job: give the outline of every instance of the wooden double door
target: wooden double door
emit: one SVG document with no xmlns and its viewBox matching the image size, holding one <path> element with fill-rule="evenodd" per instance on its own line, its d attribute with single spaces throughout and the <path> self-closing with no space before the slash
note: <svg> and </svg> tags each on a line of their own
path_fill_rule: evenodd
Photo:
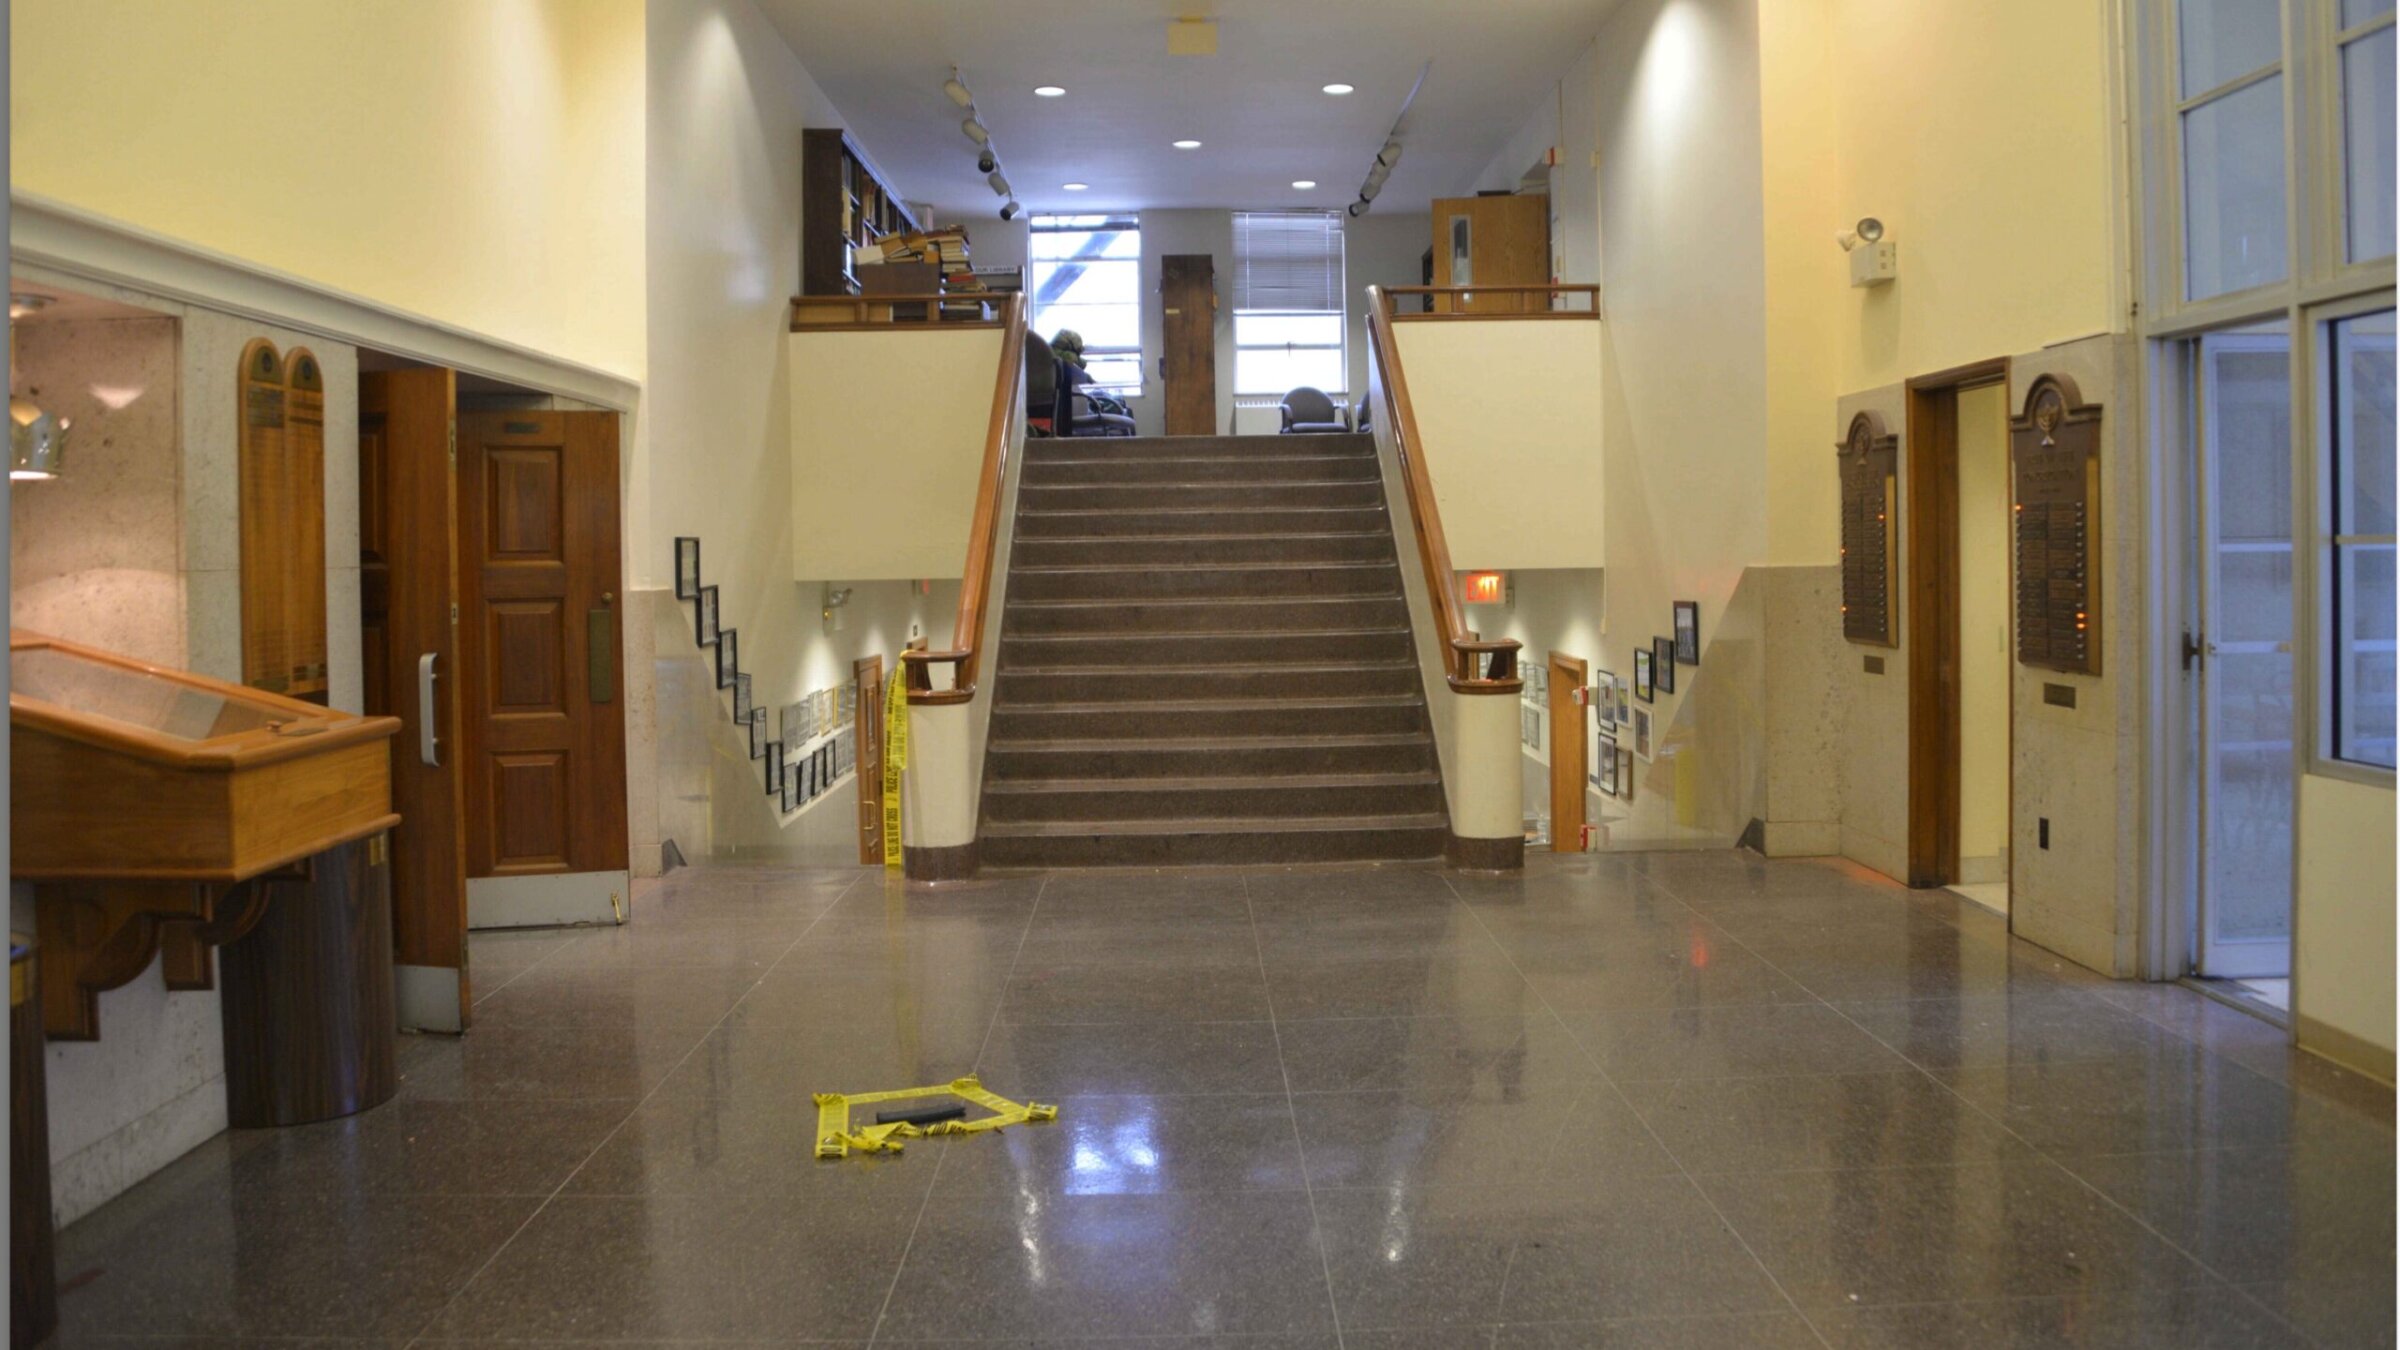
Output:
<svg viewBox="0 0 2400 1350">
<path fill-rule="evenodd" d="M 403 1022 L 428 1029 L 464 1029 L 473 1003 L 465 936 L 468 928 L 604 921 L 623 916 L 629 877 L 625 785 L 617 413 L 459 410 L 453 371 L 416 368 L 362 373 L 360 403 L 362 620 L 368 711 L 400 717 L 405 732 L 393 741 L 395 809 L 402 817 L 393 852 L 395 936 Z"/>
</svg>

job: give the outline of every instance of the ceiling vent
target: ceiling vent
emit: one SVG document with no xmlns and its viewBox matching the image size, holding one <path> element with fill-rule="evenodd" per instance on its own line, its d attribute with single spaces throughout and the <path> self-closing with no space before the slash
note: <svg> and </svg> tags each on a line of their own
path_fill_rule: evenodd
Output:
<svg viewBox="0 0 2400 1350">
<path fill-rule="evenodd" d="M 1170 21 L 1168 29 L 1168 50 L 1170 55 L 1183 56 L 1213 56 L 1218 54 L 1218 36 L 1214 20 L 1191 18 L 1180 18 Z"/>
</svg>

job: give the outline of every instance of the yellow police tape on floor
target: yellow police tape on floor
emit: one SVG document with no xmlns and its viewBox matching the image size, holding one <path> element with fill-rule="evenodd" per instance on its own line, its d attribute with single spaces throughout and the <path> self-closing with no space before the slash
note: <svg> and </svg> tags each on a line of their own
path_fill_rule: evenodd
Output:
<svg viewBox="0 0 2400 1350">
<path fill-rule="evenodd" d="M 1055 1105 L 1017 1103 L 986 1090 L 973 1075 L 939 1085 L 862 1094 L 814 1093 L 819 1112 L 815 1153 L 819 1159 L 840 1159 L 854 1149 L 868 1153 L 903 1152 L 902 1140 L 930 1136 L 982 1133 L 1028 1122 L 1054 1120 L 1059 1112 Z M 857 1105 L 946 1096 L 979 1106 L 994 1114 L 972 1120 L 948 1120 L 919 1125 L 898 1121 L 851 1128 L 850 1109 Z"/>
</svg>

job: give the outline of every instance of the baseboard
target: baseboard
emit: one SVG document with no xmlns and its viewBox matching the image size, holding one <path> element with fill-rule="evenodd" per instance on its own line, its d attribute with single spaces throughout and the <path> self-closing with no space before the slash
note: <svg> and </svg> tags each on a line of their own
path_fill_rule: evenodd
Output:
<svg viewBox="0 0 2400 1350">
<path fill-rule="evenodd" d="M 624 870 L 471 878 L 468 882 L 469 928 L 479 929 L 621 924 L 627 919 L 631 875 Z"/>
<path fill-rule="evenodd" d="M 933 882 L 962 880 L 975 876 L 979 867 L 979 849 L 977 841 L 971 840 L 964 844 L 945 847 L 931 847 L 903 846 L 903 873 L 908 880 Z"/>
<path fill-rule="evenodd" d="M 1499 838 L 1482 838 L 1461 836 L 1453 833 L 1448 836 L 1446 854 L 1449 865 L 1459 869 L 1481 871 L 1519 871 L 1523 869 L 1525 844 L 1522 835 Z"/>
<path fill-rule="evenodd" d="M 2307 1015 L 2294 1012 L 2293 1019 L 2295 1038 L 2300 1048 L 2389 1085 L 2395 1082 L 2396 1052 Z"/>
</svg>

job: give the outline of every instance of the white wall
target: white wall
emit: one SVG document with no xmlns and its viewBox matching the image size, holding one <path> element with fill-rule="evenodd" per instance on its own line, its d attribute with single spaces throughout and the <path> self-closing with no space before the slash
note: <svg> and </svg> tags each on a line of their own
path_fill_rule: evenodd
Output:
<svg viewBox="0 0 2400 1350">
<path fill-rule="evenodd" d="M 981 478 L 1003 337 L 999 328 L 896 327 L 887 332 L 803 331 L 789 334 L 791 560 L 792 576 L 885 579 L 958 577 L 965 562 L 968 531 Z"/>
<path fill-rule="evenodd" d="M 1415 286 L 1423 284 L 1422 258 L 1431 240 L 1430 214 L 1424 212 L 1387 214 L 1379 209 L 1361 217 L 1344 218 L 1346 342 L 1347 346 L 1348 400 L 1354 405 L 1367 388 L 1367 287 Z"/>
<path fill-rule="evenodd" d="M 2389 1079 L 2395 1042 L 2395 804 L 2392 790 L 2311 774 L 2300 778 L 2297 894 L 2294 941 L 2294 991 L 2300 1043 Z"/>
<path fill-rule="evenodd" d="M 1456 568 L 1594 568 L 1603 561 L 1605 505 L 1600 384 L 1591 376 L 1599 367 L 1603 325 L 1595 320 L 1499 319 L 1394 323 L 1425 464 L 1433 481 L 1452 562 Z"/>
</svg>

